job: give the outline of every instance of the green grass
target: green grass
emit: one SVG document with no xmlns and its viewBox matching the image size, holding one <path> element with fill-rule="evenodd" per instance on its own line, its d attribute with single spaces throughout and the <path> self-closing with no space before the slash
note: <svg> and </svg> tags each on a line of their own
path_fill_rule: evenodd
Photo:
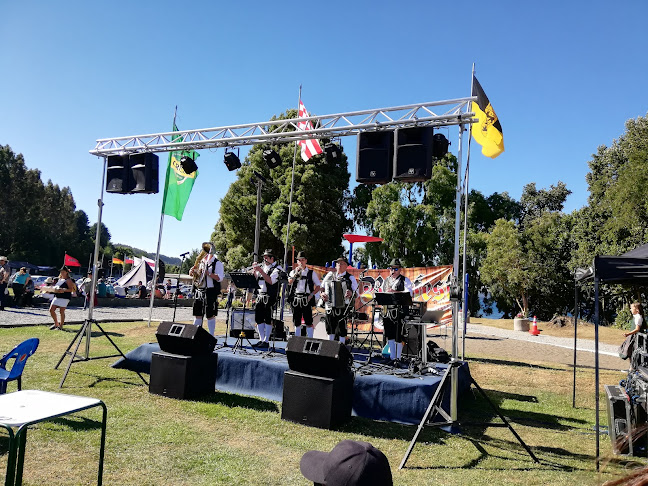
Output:
<svg viewBox="0 0 648 486">
<path fill-rule="evenodd" d="M 101 398 L 108 406 L 108 421 L 104 485 L 203 485 L 226 484 L 263 485 L 309 485 L 299 472 L 299 459 L 309 449 L 329 450 L 342 439 L 368 440 L 388 456 L 396 485 L 596 484 L 621 475 L 635 460 L 613 456 L 606 435 L 601 437 L 602 464 L 600 476 L 595 470 L 594 400 L 592 389 L 594 370 L 578 370 L 578 408 L 571 408 L 571 370 L 560 365 L 513 363 L 490 356 L 477 357 L 470 365 L 473 376 L 540 459 L 540 465 L 533 462 L 508 429 L 480 424 L 463 428 L 463 435 L 450 435 L 434 427 L 425 427 L 404 470 L 397 468 L 417 427 L 370 421 L 356 417 L 338 431 L 327 431 L 280 420 L 281 403 L 262 399 L 215 392 L 200 401 L 179 401 L 150 394 L 135 373 L 110 368 L 111 359 L 74 363 L 62 390 L 57 389 L 68 359 L 57 370 L 53 369 L 79 326 L 68 326 L 68 332 L 53 332 L 44 327 L 0 329 L 0 354 L 28 337 L 38 337 L 42 344 L 26 366 L 23 389 L 38 389 Z M 96 409 L 38 425 L 29 430 L 24 485 L 71 485 L 94 484 L 98 452 L 101 413 Z M 140 322 L 102 325 L 124 352 L 155 339 L 155 328 Z M 460 396 L 460 419 L 471 422 L 500 423 L 477 392 Z M 113 348 L 103 336 L 95 333 L 91 341 L 91 355 L 112 354 Z M 6 468 L 8 441 L 6 433 L 0 431 L 0 471 Z M 601 372 L 601 383 L 617 383 L 621 376 L 611 372 Z M 601 403 L 601 424 L 606 425 L 604 394 Z M 15 382 L 9 385 L 9 392 L 16 390 Z"/>
</svg>

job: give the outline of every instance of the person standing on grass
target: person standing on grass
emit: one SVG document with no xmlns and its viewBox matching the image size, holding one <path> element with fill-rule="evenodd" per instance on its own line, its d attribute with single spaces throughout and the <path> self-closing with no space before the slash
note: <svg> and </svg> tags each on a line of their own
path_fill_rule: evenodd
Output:
<svg viewBox="0 0 648 486">
<path fill-rule="evenodd" d="M 50 305 L 49 311 L 54 323 L 50 328 L 50 330 L 62 330 L 65 320 L 65 310 L 71 298 L 71 293 L 76 290 L 76 286 L 74 282 L 70 277 L 70 270 L 64 265 L 60 270 L 58 280 L 54 287 L 48 290 L 55 294 L 55 296 Z M 59 309 L 60 316 L 60 320 L 57 320 L 56 310 Z"/>
<path fill-rule="evenodd" d="M 633 321 L 635 326 L 633 330 L 623 335 L 626 337 L 646 330 L 646 326 L 642 304 L 638 302 L 635 302 L 630 305 L 630 309 L 633 316 Z"/>
<path fill-rule="evenodd" d="M 12 287 L 14 294 L 14 298 L 15 306 L 19 308 L 23 305 L 23 297 L 26 285 L 31 279 L 26 267 L 21 267 L 14 277 Z"/>
<path fill-rule="evenodd" d="M 6 256 L 0 256 L 0 311 L 5 311 L 4 307 L 5 293 L 8 283 L 11 272 L 8 261 Z"/>
</svg>

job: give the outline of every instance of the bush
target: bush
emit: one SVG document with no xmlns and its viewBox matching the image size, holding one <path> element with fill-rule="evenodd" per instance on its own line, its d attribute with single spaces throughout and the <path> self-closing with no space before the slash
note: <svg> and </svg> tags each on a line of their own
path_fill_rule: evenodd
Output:
<svg viewBox="0 0 648 486">
<path fill-rule="evenodd" d="M 630 329 L 634 328 L 632 313 L 628 307 L 625 307 L 619 311 L 616 316 L 614 326 L 615 328 L 624 329 Z"/>
</svg>

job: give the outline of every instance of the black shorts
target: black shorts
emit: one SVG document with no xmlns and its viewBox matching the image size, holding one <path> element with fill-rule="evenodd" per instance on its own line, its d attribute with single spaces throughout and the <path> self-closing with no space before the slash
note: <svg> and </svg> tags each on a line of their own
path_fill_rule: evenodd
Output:
<svg viewBox="0 0 648 486">
<path fill-rule="evenodd" d="M 202 318 L 204 316 L 208 319 L 216 316 L 218 312 L 218 290 L 215 288 L 208 288 L 206 289 L 198 289 L 195 291 L 196 295 L 193 306 L 193 316 Z"/>
</svg>

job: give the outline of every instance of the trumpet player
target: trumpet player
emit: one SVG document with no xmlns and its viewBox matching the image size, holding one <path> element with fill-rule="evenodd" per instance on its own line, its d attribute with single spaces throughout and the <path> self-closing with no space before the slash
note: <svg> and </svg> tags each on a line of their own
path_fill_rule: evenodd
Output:
<svg viewBox="0 0 648 486">
<path fill-rule="evenodd" d="M 280 273 L 278 265 L 271 249 L 267 249 L 263 255 L 264 263 L 261 265 L 255 262 L 252 267 L 259 286 L 256 302 L 255 311 L 255 321 L 257 325 L 257 330 L 259 334 L 259 342 L 254 345 L 260 348 L 268 348 L 270 338 L 272 331 L 272 315 L 273 309 L 276 303 L 278 291 L 278 282 Z"/>
<path fill-rule="evenodd" d="M 313 338 L 313 319 L 312 308 L 315 303 L 315 295 L 320 291 L 320 281 L 317 275 L 312 269 L 308 269 L 306 254 L 301 250 L 297 256 L 297 263 L 294 269 L 290 273 L 288 281 L 290 286 L 289 301 L 293 310 L 293 322 L 295 330 L 295 336 L 301 336 L 301 326 L 302 316 L 306 328 L 307 336 Z"/>
<path fill-rule="evenodd" d="M 346 317 L 346 312 L 349 305 L 353 305 L 352 300 L 358 287 L 358 283 L 354 276 L 347 273 L 348 263 L 344 257 L 339 257 L 335 263 L 336 268 L 335 272 L 329 272 L 324 278 L 322 282 L 323 289 L 321 295 L 322 301 L 324 302 L 326 313 L 325 324 L 326 322 L 326 331 L 330 340 L 338 339 L 341 343 L 345 342 L 347 334 Z M 328 287 L 323 284 L 328 281 L 339 282 L 342 284 L 342 291 L 344 298 L 344 302 L 340 305 L 333 306 L 332 301 L 332 297 L 328 292 Z"/>
<path fill-rule="evenodd" d="M 215 319 L 218 312 L 218 298 L 221 288 L 221 282 L 224 277 L 224 268 L 222 262 L 216 257 L 214 247 L 211 242 L 204 242 L 202 245 L 202 251 L 189 273 L 193 278 L 194 284 L 194 300 L 193 309 L 194 325 L 202 326 L 203 318 L 207 317 L 207 324 L 210 334 L 215 335 Z"/>
<path fill-rule="evenodd" d="M 390 305 L 383 308 L 383 321 L 385 336 L 388 346 L 391 361 L 392 360 L 400 359 L 402 348 L 403 320 L 404 314 L 402 306 L 394 305 Z M 413 296 L 413 286 L 411 281 L 401 273 L 402 265 L 399 259 L 395 258 L 391 260 L 389 268 L 390 272 L 390 276 L 386 279 L 383 285 L 384 292 L 408 292 Z"/>
</svg>

